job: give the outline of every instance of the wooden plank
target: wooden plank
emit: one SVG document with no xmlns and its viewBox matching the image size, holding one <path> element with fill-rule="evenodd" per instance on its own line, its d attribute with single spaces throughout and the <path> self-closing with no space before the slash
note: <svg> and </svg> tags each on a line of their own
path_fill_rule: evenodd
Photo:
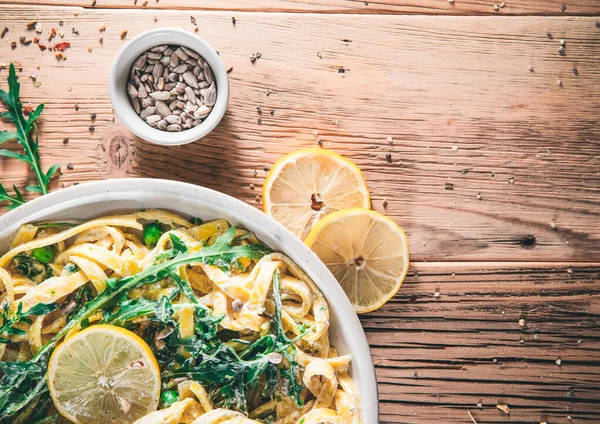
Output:
<svg viewBox="0 0 600 424">
<path fill-rule="evenodd" d="M 227 67 L 232 65 L 230 106 L 222 124 L 205 141 L 178 148 L 158 147 L 133 138 L 114 117 L 107 92 L 108 69 L 123 41 L 118 36 L 126 28 L 128 39 L 146 29 L 167 25 L 191 29 L 188 12 L 162 12 L 155 24 L 152 11 L 81 10 L 76 18 L 71 8 L 34 8 L 1 6 L 0 15 L 10 31 L 0 43 L 1 60 L 22 62 L 23 99 L 46 104 L 41 131 L 41 151 L 46 165 L 61 162 L 63 173 L 55 187 L 116 176 L 144 176 L 183 180 L 211 187 L 260 206 L 260 188 L 268 168 L 279 156 L 302 147 L 316 146 L 319 136 L 325 146 L 347 156 L 363 168 L 373 195 L 373 208 L 388 214 L 409 232 L 413 261 L 500 260 L 546 261 L 595 260 L 600 252 L 600 229 L 597 218 L 600 190 L 599 156 L 600 58 L 600 32 L 592 18 L 371 16 L 238 13 L 233 27 L 230 13 L 196 13 L 202 36 L 218 49 Z M 57 62 L 50 51 L 41 53 L 35 45 L 10 50 L 9 42 L 17 39 L 31 19 L 39 19 L 45 31 L 64 20 L 65 39 L 72 42 L 67 61 Z M 12 159 L 0 161 L 2 181 L 24 186 L 28 177 L 26 168 Z M 98 42 L 98 25 L 107 22 L 103 45 Z M 26 76 L 32 71 L 42 85 L 37 89 Z M 559 39 L 566 40 L 566 56 L 558 55 Z M 263 57 L 252 64 L 247 56 L 259 50 Z M 94 133 L 89 131 L 91 113 L 97 113 Z M 256 105 L 262 105 L 263 115 L 257 115 Z M 72 35 L 72 27 L 78 28 L 80 36 Z"/>
<path fill-rule="evenodd" d="M 453 15 L 560 15 L 558 16 L 585 14 L 590 15 L 600 13 L 600 0 L 572 0 L 568 2 L 561 0 L 515 0 L 507 2 L 495 1 L 484 2 L 477 0 L 450 1 L 446 0 L 291 0 L 146 0 L 96 0 L 94 8 L 127 8 L 165 10 L 199 10 L 222 11 L 287 12 L 373 14 L 430 14 Z M 0 0 L 0 4 L 12 4 L 17 3 L 33 5 L 76 6 L 91 8 L 93 0 Z"/>
<path fill-rule="evenodd" d="M 597 329 L 600 322 L 600 264 L 532 264 L 523 268 L 522 264 L 420 263 L 413 266 L 399 294 L 381 309 L 361 318 L 371 346 L 378 377 L 382 413 L 381 421 L 387 423 L 471 423 L 467 411 L 471 412 L 479 423 L 592 423 L 600 420 L 597 388 L 600 384 L 600 340 Z M 497 409 L 496 404 L 509 405 L 510 417 Z"/>
</svg>

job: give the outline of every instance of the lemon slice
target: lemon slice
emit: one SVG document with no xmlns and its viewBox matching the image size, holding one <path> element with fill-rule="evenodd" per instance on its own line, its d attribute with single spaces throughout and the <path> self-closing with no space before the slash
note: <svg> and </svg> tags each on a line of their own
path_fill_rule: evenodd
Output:
<svg viewBox="0 0 600 424">
<path fill-rule="evenodd" d="M 362 172 L 351 162 L 336 153 L 323 149 L 316 148 L 296 151 L 278 160 L 267 176 L 263 189 L 263 210 L 302 239 L 306 237 L 315 224 L 326 215 L 344 209 L 360 207 L 369 209 L 370 201 L 368 189 Z"/>
<path fill-rule="evenodd" d="M 403 230 L 390 219 L 374 211 L 356 208 L 337 212 L 327 216 L 317 224 L 306 239 L 306 243 L 327 266 L 338 281 L 353 305 L 357 313 L 366 313 L 379 308 L 398 292 L 409 268 L 409 251 L 407 238 Z"/>
<path fill-rule="evenodd" d="M 139 337 L 130 331 L 110 325 L 94 325 L 70 337 L 55 349 L 49 361 L 47 377 L 50 395 L 58 412 L 72 422 L 81 424 L 130 423 L 158 408 L 161 383 L 159 366 L 149 346 Z"/>
</svg>

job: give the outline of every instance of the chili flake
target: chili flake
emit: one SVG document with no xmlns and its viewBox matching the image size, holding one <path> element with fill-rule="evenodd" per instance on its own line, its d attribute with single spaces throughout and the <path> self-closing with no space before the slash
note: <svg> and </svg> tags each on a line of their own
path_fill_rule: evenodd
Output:
<svg viewBox="0 0 600 424">
<path fill-rule="evenodd" d="M 65 42 L 56 43 L 53 48 L 53 50 L 61 52 L 63 52 L 67 49 L 71 47 L 71 46 L 70 42 L 65 41 Z"/>
<path fill-rule="evenodd" d="M 47 46 L 43 44 L 39 43 L 38 42 L 38 46 L 41 51 L 43 51 L 47 50 Z"/>
</svg>

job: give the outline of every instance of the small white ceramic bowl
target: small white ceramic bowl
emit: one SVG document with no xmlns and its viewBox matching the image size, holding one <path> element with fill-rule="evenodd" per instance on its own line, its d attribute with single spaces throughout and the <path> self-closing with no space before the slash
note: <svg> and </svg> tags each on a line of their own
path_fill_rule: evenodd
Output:
<svg viewBox="0 0 600 424">
<path fill-rule="evenodd" d="M 146 208 L 158 208 L 170 210 L 188 216 L 196 216 L 205 219 L 225 218 L 234 225 L 240 225 L 255 233 L 258 238 L 277 251 L 284 253 L 300 266 L 317 284 L 329 303 L 331 315 L 330 340 L 340 354 L 352 354 L 352 376 L 357 387 L 363 411 L 363 424 L 378 424 L 378 396 L 375 372 L 367 340 L 359 319 L 339 284 L 320 259 L 298 238 L 272 218 L 253 207 L 237 199 L 209 189 L 181 182 L 153 179 L 115 179 L 83 184 L 54 192 L 36 199 L 0 217 L 0 256 L 10 248 L 10 243 L 20 225 L 31 222 L 49 221 L 68 222 L 72 220 L 84 221 L 100 216 L 133 211 Z"/>
<path fill-rule="evenodd" d="M 109 91 L 112 104 L 116 114 L 129 130 L 139 137 L 155 144 L 168 145 L 182 145 L 201 139 L 215 128 L 224 116 L 227 106 L 229 94 L 229 83 L 226 69 L 217 52 L 204 40 L 192 33 L 180 29 L 160 28 L 141 33 L 129 41 L 120 51 L 113 62 L 109 78 Z M 179 132 L 171 132 L 163 131 L 150 127 L 134 110 L 126 91 L 126 86 L 129 74 L 134 61 L 143 53 L 155 46 L 165 44 L 182 45 L 196 52 L 206 60 L 212 69 L 215 78 L 217 89 L 217 99 L 212 111 L 202 123 L 196 127 Z"/>
</svg>

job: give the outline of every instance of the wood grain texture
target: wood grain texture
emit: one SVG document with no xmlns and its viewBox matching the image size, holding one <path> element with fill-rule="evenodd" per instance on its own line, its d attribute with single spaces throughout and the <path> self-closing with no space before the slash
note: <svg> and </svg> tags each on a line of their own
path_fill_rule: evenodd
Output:
<svg viewBox="0 0 600 424">
<path fill-rule="evenodd" d="M 382 412 L 381 421 L 385 423 L 470 423 L 467 410 L 481 423 L 593 423 L 600 421 L 600 407 L 597 390 L 600 382 L 598 326 L 600 322 L 600 264 L 534 264 L 524 267 L 522 263 L 480 265 L 469 263 L 422 263 L 413 265 L 399 295 L 379 310 L 361 318 L 371 346 L 378 377 Z M 510 416 L 496 408 L 497 404 L 509 405 Z"/>
<path fill-rule="evenodd" d="M 10 31 L 0 44 L 2 60 L 22 63 L 23 100 L 47 103 L 41 126 L 41 153 L 47 165 L 60 161 L 63 173 L 55 186 L 126 175 L 183 180 L 214 188 L 260 206 L 260 188 L 267 169 L 279 156 L 302 147 L 317 146 L 318 136 L 327 147 L 348 156 L 363 169 L 372 192 L 374 209 L 387 213 L 409 232 L 413 260 L 524 260 L 596 260 L 600 252 L 599 199 L 600 32 L 592 18 L 518 18 L 319 15 L 240 13 L 234 27 L 228 13 L 204 12 L 196 17 L 203 30 L 199 33 L 218 49 L 226 65 L 234 67 L 230 75 L 231 93 L 228 111 L 219 128 L 201 142 L 177 148 L 158 147 L 132 137 L 114 117 L 107 91 L 108 70 L 123 41 L 118 34 L 127 28 L 128 38 L 158 25 L 191 28 L 187 12 L 163 12 L 155 24 L 152 12 L 133 11 L 82 10 L 76 18 L 68 8 L 29 8 L 2 6 L 0 12 Z M 36 17 L 46 30 L 64 20 L 65 39 L 73 43 L 63 63 L 32 45 L 11 50 L 8 43 L 22 34 L 25 23 Z M 19 162 L 3 159 L 0 164 L 3 181 L 23 186 L 30 176 Z M 111 160 L 110 143 L 126 146 L 127 156 Z M 98 25 L 107 22 L 103 44 L 98 43 Z M 567 56 L 558 55 L 559 39 L 566 40 Z M 247 56 L 259 50 L 263 56 L 253 65 Z M 27 74 L 34 73 L 42 87 L 35 88 Z M 94 132 L 89 131 L 91 113 L 97 113 Z M 257 114 L 256 105 L 262 105 L 263 115 Z M 78 28 L 79 36 L 71 34 L 72 27 Z"/>
<path fill-rule="evenodd" d="M 168 10 L 178 9 L 185 10 L 197 10 L 275 12 L 341 13 L 364 14 L 427 14 L 460 15 L 576 15 L 586 14 L 590 15 L 600 13 L 600 0 L 516 0 L 504 2 L 500 1 L 458 0 L 451 2 L 447 0 L 292 0 L 145 0 L 96 0 L 94 8 L 126 8 Z M 0 0 L 0 4 L 13 4 L 17 3 L 33 5 L 76 6 L 91 8 L 93 0 Z M 494 5 L 506 4 L 496 10 Z"/>
</svg>

